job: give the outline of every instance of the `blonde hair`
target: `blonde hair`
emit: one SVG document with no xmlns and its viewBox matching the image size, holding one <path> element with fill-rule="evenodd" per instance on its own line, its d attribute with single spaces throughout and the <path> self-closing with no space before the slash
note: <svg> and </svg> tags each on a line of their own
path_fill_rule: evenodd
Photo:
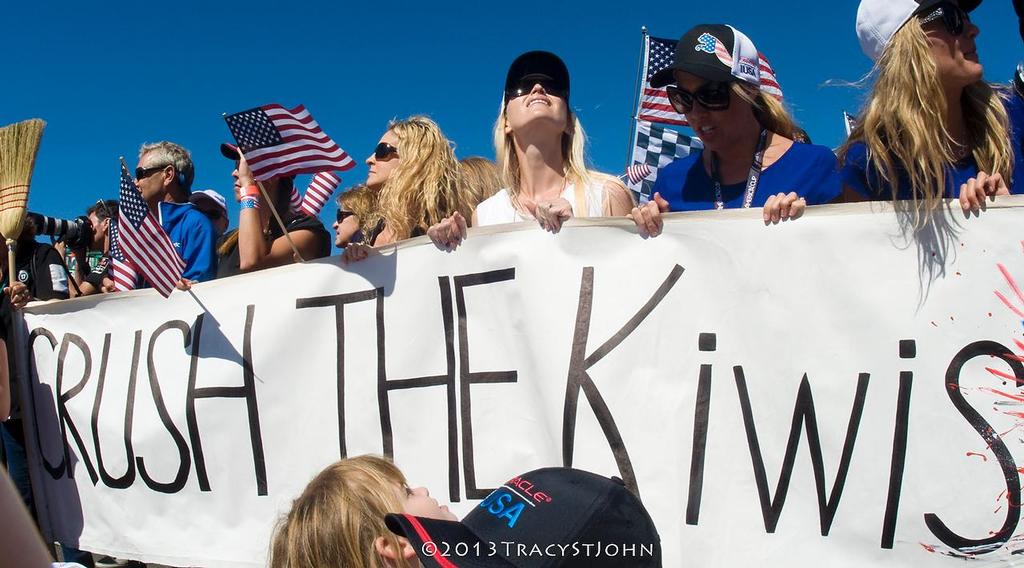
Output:
<svg viewBox="0 0 1024 568">
<path fill-rule="evenodd" d="M 461 189 L 469 203 L 473 209 L 483 201 L 498 192 L 502 186 L 501 175 L 496 163 L 486 158 L 473 156 L 460 160 L 459 173 Z"/>
<path fill-rule="evenodd" d="M 336 200 L 338 207 L 352 212 L 359 221 L 360 230 L 365 234 L 374 228 L 380 219 L 377 207 L 378 196 L 376 192 L 363 184 L 359 184 L 344 191 Z"/>
<path fill-rule="evenodd" d="M 840 162 L 844 164 L 851 144 L 862 141 L 866 146 L 870 164 L 882 183 L 890 188 L 893 201 L 898 201 L 901 172 L 905 175 L 911 190 L 913 225 L 918 228 L 927 223 L 928 213 L 938 208 L 948 185 L 947 174 L 948 166 L 957 160 L 954 143 L 945 123 L 946 99 L 927 37 L 917 18 L 912 18 L 895 34 L 873 69 L 877 76 L 873 89 L 847 142 L 838 151 Z M 965 87 L 961 100 L 969 142 L 978 169 L 990 173 L 1000 173 L 1009 184 L 1014 155 L 1007 136 L 1008 117 L 996 92 L 984 80 Z M 916 205 L 924 203 L 924 212 Z M 881 193 L 881 188 L 871 188 Z"/>
<path fill-rule="evenodd" d="M 398 139 L 397 149 L 400 161 L 379 194 L 378 210 L 385 224 L 397 239 L 409 238 L 415 228 L 425 229 L 437 223 L 457 211 L 468 217 L 471 213 L 471 207 L 458 189 L 458 165 L 450 143 L 434 121 L 424 116 L 414 116 L 407 119 L 389 122 L 388 130 L 394 133 Z"/>
<path fill-rule="evenodd" d="M 382 536 L 390 540 L 396 551 L 400 549 L 398 538 L 386 528 L 384 518 L 386 514 L 402 512 L 402 506 L 395 494 L 395 484 L 403 488 L 407 483 L 402 473 L 392 462 L 382 457 L 366 455 L 342 460 L 329 466 L 317 475 L 294 502 L 288 514 L 280 520 L 275 530 L 271 549 L 270 568 L 290 568 L 351 567 L 382 568 L 386 566 L 377 553 L 374 544 L 376 539 Z"/>
<path fill-rule="evenodd" d="M 566 102 L 568 123 L 571 127 L 568 132 L 563 133 L 561 139 L 562 158 L 564 166 L 564 172 L 567 182 L 585 186 L 597 181 L 605 181 L 609 176 L 590 171 L 586 166 L 585 153 L 586 135 L 578 118 Z M 511 134 L 504 131 L 507 123 L 506 101 L 503 97 L 493 134 L 498 168 L 502 181 L 511 197 L 515 199 L 519 191 L 521 180 L 518 160 Z"/>
<path fill-rule="evenodd" d="M 790 139 L 795 139 L 798 135 L 798 128 L 793 118 L 780 100 L 760 90 L 757 86 L 741 81 L 733 81 L 731 88 L 735 94 L 752 105 L 755 117 L 762 128 Z"/>
</svg>

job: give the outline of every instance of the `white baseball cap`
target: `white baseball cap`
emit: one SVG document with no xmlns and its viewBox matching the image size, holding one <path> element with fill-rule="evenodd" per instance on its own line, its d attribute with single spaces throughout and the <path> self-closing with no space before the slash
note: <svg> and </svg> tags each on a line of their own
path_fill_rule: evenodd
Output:
<svg viewBox="0 0 1024 568">
<path fill-rule="evenodd" d="M 226 200 L 221 194 L 211 189 L 205 189 L 193 192 L 189 199 L 192 204 L 196 204 L 199 200 L 209 200 L 213 202 L 222 210 L 225 215 L 227 214 Z"/>
<path fill-rule="evenodd" d="M 979 6 L 982 0 L 861 0 L 857 13 L 856 30 L 861 47 L 865 54 L 875 62 L 879 59 L 894 35 L 913 16 L 944 3 L 957 5 L 965 12 L 970 12 Z"/>
</svg>

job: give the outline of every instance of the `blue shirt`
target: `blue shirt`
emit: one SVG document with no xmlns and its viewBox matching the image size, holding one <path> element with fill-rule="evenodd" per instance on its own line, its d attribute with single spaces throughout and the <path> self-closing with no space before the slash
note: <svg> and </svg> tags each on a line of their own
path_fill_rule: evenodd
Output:
<svg viewBox="0 0 1024 568">
<path fill-rule="evenodd" d="M 795 192 L 807 200 L 808 205 L 824 204 L 832 201 L 841 194 L 841 185 L 838 174 L 836 157 L 830 149 L 818 145 L 794 143 L 778 160 L 763 170 L 750 206 L 762 208 L 768 198 L 779 193 Z M 669 202 L 671 211 L 703 210 L 714 209 L 716 200 L 714 185 L 701 160 L 702 151 L 694 151 L 689 155 L 660 169 L 653 189 Z M 746 181 L 736 184 L 722 185 L 722 198 L 726 208 L 742 208 L 746 189 Z"/>
<path fill-rule="evenodd" d="M 880 175 L 874 167 L 870 167 L 866 145 L 860 141 L 854 143 L 849 147 L 844 165 L 841 172 L 842 182 L 858 193 L 871 200 L 889 200 L 893 199 L 891 189 L 881 179 Z M 1024 152 L 1024 102 L 1015 92 L 1009 93 L 1004 92 L 1004 106 L 1009 117 L 1011 146 L 1014 153 L 1014 165 L 1013 178 L 1010 187 L 1011 193 L 1024 193 Z M 943 193 L 944 198 L 959 198 L 960 187 L 970 179 L 976 177 L 979 171 L 973 155 L 946 167 L 946 186 Z M 912 199 L 910 183 L 904 171 L 897 164 L 897 174 L 899 178 L 898 200 Z"/>
<path fill-rule="evenodd" d="M 1011 144 L 1014 154 L 1014 164 L 1013 179 L 1009 190 L 1014 194 L 1024 194 L 1024 157 L 1024 99 L 1013 89 L 1004 101 L 1004 106 L 1009 117 Z"/>
<path fill-rule="evenodd" d="M 185 262 L 183 278 L 194 281 L 203 281 L 215 279 L 218 259 L 215 253 L 216 232 L 209 218 L 190 203 L 177 204 L 162 201 L 159 205 L 161 226 L 168 235 L 175 249 Z"/>
</svg>

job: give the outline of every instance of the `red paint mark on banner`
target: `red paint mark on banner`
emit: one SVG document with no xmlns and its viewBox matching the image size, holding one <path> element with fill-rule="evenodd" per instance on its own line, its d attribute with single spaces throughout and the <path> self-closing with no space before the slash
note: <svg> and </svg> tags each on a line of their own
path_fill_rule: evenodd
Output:
<svg viewBox="0 0 1024 568">
<path fill-rule="evenodd" d="M 983 461 L 987 462 L 987 456 L 983 454 L 975 452 L 968 452 L 967 451 L 966 456 L 970 457 L 971 456 L 976 456 L 980 457 L 984 460 Z"/>
</svg>

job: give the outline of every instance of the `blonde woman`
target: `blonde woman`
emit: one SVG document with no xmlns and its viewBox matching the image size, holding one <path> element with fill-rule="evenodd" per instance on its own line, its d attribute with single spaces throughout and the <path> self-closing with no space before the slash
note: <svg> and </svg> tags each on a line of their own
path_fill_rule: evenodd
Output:
<svg viewBox="0 0 1024 568">
<path fill-rule="evenodd" d="M 494 131 L 497 162 L 504 188 L 479 204 L 471 219 L 472 227 L 534 220 L 545 229 L 556 233 L 566 220 L 572 217 L 626 216 L 633 207 L 632 197 L 622 183 L 613 177 L 587 169 L 584 158 L 585 135 L 579 120 L 569 105 L 570 84 L 568 71 L 563 61 L 551 52 L 531 51 L 521 55 L 511 64 L 506 77 L 504 95 Z M 427 233 L 438 246 L 450 249 L 456 247 L 466 236 L 467 218 L 457 213 L 432 227 Z"/>
<path fill-rule="evenodd" d="M 347 247 L 343 256 L 345 263 L 364 259 L 370 252 L 368 245 L 378 246 L 425 234 L 428 228 L 455 212 L 467 217 L 473 209 L 468 198 L 459 190 L 458 165 L 451 144 L 434 121 L 424 116 L 414 116 L 404 120 L 392 121 L 372 153 L 366 160 L 369 170 L 365 185 L 378 193 L 377 213 L 380 217 L 379 225 L 366 238 L 364 244 Z"/>
<path fill-rule="evenodd" d="M 454 521 L 459 520 L 444 506 L 440 506 L 424 488 L 410 489 L 404 476 L 393 463 L 385 458 L 367 455 L 342 460 L 326 468 L 309 483 L 301 495 L 293 501 L 291 510 L 277 524 L 270 552 L 270 568 L 360 567 L 365 568 L 411 568 L 420 566 L 416 553 L 407 539 L 395 535 L 384 525 L 387 513 L 404 513 L 432 519 Z"/>
<path fill-rule="evenodd" d="M 336 200 L 338 208 L 335 221 L 332 226 L 335 232 L 335 246 L 343 248 L 353 243 L 362 242 L 365 235 L 370 233 L 377 225 L 379 221 L 376 212 L 377 194 L 364 184 L 360 184 L 344 191 Z"/>
<path fill-rule="evenodd" d="M 836 158 L 828 147 L 794 142 L 800 131 L 780 101 L 763 90 L 758 50 L 747 36 L 729 25 L 701 23 L 687 31 L 678 42 L 673 64 L 653 75 L 650 80 L 652 87 L 666 87 L 669 100 L 676 111 L 686 116 L 692 128 L 703 144 L 703 149 L 661 168 L 654 186 L 655 200 L 633 212 L 642 234 L 657 235 L 661 230 L 660 212 L 674 211 L 761 207 L 764 223 L 775 223 L 799 217 L 806 206 L 831 202 L 841 195 Z"/>
<path fill-rule="evenodd" d="M 862 49 L 875 63 L 876 80 L 872 92 L 847 143 L 838 152 L 843 165 L 844 196 L 849 200 L 911 200 L 915 205 L 914 226 L 923 226 L 926 213 L 937 209 L 943 198 L 958 198 L 964 212 L 978 211 L 987 197 L 1006 193 L 1016 165 L 1005 104 L 1021 106 L 1015 95 L 1003 97 L 984 81 L 975 43 L 979 30 L 967 16 L 981 1 L 863 0 L 858 9 L 857 29 Z"/>
<path fill-rule="evenodd" d="M 460 159 L 459 172 L 461 190 L 466 196 L 474 210 L 479 204 L 499 191 L 502 187 L 500 172 L 495 162 L 484 157 L 474 156 Z"/>
</svg>

